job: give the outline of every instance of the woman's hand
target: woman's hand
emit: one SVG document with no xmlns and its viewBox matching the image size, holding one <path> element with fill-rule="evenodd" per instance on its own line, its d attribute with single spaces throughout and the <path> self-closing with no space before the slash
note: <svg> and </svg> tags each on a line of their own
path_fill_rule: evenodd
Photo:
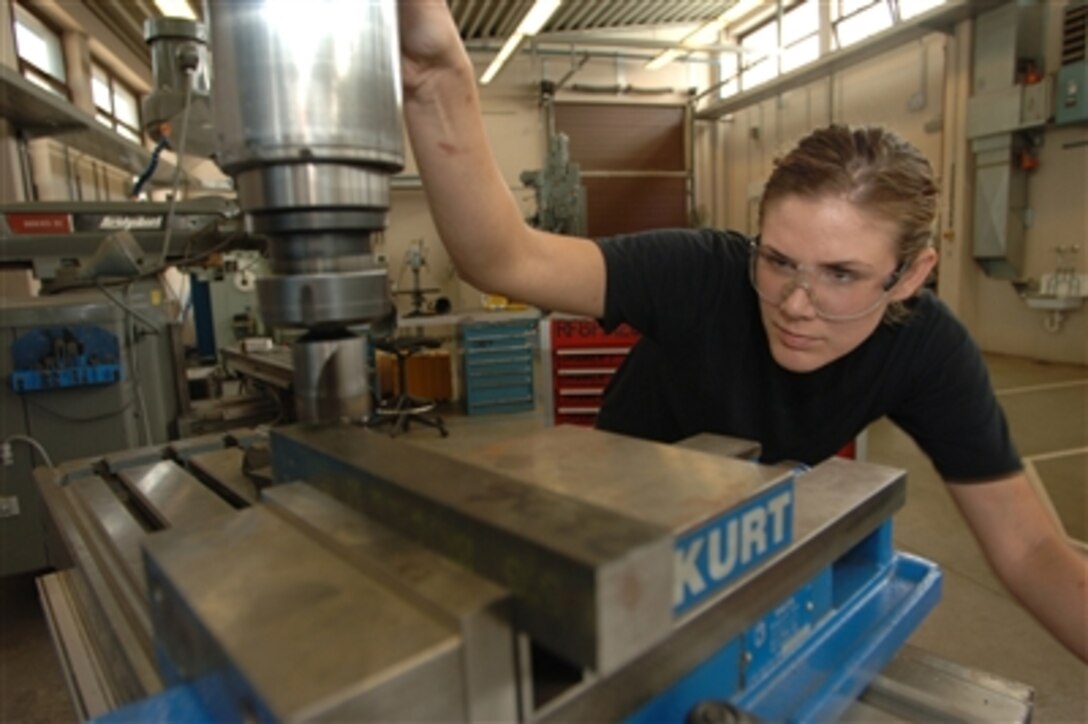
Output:
<svg viewBox="0 0 1088 724">
<path fill-rule="evenodd" d="M 402 80 L 407 98 L 426 87 L 429 78 L 444 68 L 454 68 L 469 62 L 457 29 L 445 0 L 398 0 L 398 11 L 400 43 L 402 63 Z"/>
</svg>

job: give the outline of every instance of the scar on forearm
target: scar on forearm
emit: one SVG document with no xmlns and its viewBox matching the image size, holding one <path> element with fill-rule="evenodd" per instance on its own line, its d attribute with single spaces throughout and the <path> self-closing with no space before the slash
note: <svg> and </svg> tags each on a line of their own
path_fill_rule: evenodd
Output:
<svg viewBox="0 0 1088 724">
<path fill-rule="evenodd" d="M 438 147 L 444 154 L 449 155 L 456 155 L 457 151 L 458 151 L 457 147 L 453 144 L 445 142 L 439 142 Z"/>
</svg>

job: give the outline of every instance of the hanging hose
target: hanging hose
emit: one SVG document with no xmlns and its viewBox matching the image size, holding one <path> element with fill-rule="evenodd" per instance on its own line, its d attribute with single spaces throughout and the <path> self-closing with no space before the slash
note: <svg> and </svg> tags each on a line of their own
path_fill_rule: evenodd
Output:
<svg viewBox="0 0 1088 724">
<path fill-rule="evenodd" d="M 141 192 L 143 187 L 152 176 L 156 170 L 161 152 L 169 146 L 167 138 L 164 134 L 153 149 L 148 165 L 136 180 L 129 195 L 131 200 L 136 200 Z"/>
<path fill-rule="evenodd" d="M 159 267 L 165 267 L 171 240 L 173 221 L 179 194 L 182 169 L 182 162 L 184 157 L 189 126 L 189 118 L 192 102 L 192 68 L 186 68 L 184 105 L 178 147 L 176 151 L 175 170 L 171 186 L 172 190 L 165 222 L 165 232 L 160 260 Z"/>
</svg>

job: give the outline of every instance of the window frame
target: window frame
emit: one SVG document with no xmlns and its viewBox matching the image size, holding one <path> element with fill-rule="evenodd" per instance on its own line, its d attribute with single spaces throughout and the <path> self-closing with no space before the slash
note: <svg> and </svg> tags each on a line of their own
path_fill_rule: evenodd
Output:
<svg viewBox="0 0 1088 724">
<path fill-rule="evenodd" d="M 810 1 L 815 7 L 822 3 L 830 4 L 829 32 L 832 46 L 821 54 L 818 49 L 815 57 L 786 69 L 782 63 L 789 51 L 806 43 L 819 42 L 823 21 L 819 21 L 811 32 L 799 36 L 773 53 L 752 55 L 753 59 L 748 62 L 744 53 L 732 54 L 730 58 L 721 57 L 718 64 L 720 79 L 718 97 L 724 99 L 750 90 L 819 60 L 829 54 L 833 55 L 870 36 L 894 27 L 910 18 L 946 4 L 950 0 L 931 0 L 925 10 L 911 13 L 905 19 L 900 11 L 902 0 L 793 0 L 783 10 L 783 19 Z M 845 45 L 840 41 L 839 26 L 873 10 L 881 5 L 891 21 L 886 27 L 855 39 Z M 726 29 L 735 39 L 737 45 L 743 47 L 744 40 L 756 33 L 778 25 L 779 17 L 777 11 L 773 11 L 745 25 L 737 33 L 731 28 Z M 745 81 L 745 74 L 751 69 L 759 68 L 766 73 L 765 63 L 770 63 L 775 71 L 772 75 L 753 84 Z M 782 36 L 782 28 L 778 26 L 776 35 L 780 42 Z"/>
<path fill-rule="evenodd" d="M 830 23 L 831 27 L 831 35 L 833 43 L 832 52 L 839 51 L 856 44 L 875 34 L 894 27 L 900 23 L 900 19 L 896 4 L 886 0 L 869 0 L 868 4 L 854 9 L 847 13 L 843 12 L 843 0 L 836 0 L 831 7 L 833 11 Z M 842 43 L 839 32 L 840 24 L 853 20 L 871 11 L 878 6 L 883 6 L 888 15 L 889 22 L 886 27 L 861 36 L 845 44 Z"/>
<path fill-rule="evenodd" d="M 51 91 L 71 102 L 72 95 L 67 76 L 67 56 L 64 44 L 64 30 L 26 5 L 12 0 L 11 5 L 11 32 L 19 73 L 27 80 L 40 86 L 44 85 L 46 90 Z M 26 58 L 20 53 L 17 26 L 20 22 L 18 15 L 20 11 L 30 16 L 55 38 L 60 52 L 61 66 L 64 72 L 64 78 L 59 78 Z"/>
<path fill-rule="evenodd" d="M 774 80 L 785 72 L 791 72 L 811 62 L 815 62 L 820 57 L 818 53 L 816 58 L 786 71 L 782 71 L 782 58 L 786 51 L 820 36 L 818 23 L 812 31 L 793 39 L 790 43 L 779 48 L 775 52 L 760 57 L 749 64 L 739 61 L 737 75 L 741 92 Z M 775 26 L 775 36 L 780 40 L 782 36 L 782 30 L 779 26 L 779 15 L 775 11 L 760 22 L 756 23 L 737 34 L 737 44 L 743 47 L 744 40 L 758 32 L 763 31 L 770 26 Z M 745 85 L 744 76 L 749 69 L 760 65 L 765 62 L 770 62 L 774 68 L 773 75 L 753 85 Z M 796 0 L 783 9 L 783 18 L 807 3 L 812 1 L 814 8 L 821 0 Z"/>
<path fill-rule="evenodd" d="M 142 145 L 145 141 L 142 122 L 141 99 L 139 93 L 115 74 L 109 66 L 96 57 L 92 55 L 90 66 L 90 75 L 92 102 L 94 103 L 96 121 L 109 128 L 128 140 Z M 128 122 L 117 115 L 116 108 L 117 88 L 119 87 L 132 98 L 138 126 L 133 126 Z M 110 107 L 106 108 L 100 105 L 94 93 L 94 85 L 96 81 L 96 71 L 100 71 L 105 77 L 109 95 Z M 125 135 L 120 128 L 132 134 L 135 138 Z"/>
</svg>

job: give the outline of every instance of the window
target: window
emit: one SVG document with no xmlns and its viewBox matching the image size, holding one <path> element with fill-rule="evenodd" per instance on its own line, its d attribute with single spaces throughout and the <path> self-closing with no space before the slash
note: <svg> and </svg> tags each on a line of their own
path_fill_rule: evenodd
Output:
<svg viewBox="0 0 1088 724">
<path fill-rule="evenodd" d="M 63 48 L 60 34 L 35 15 L 21 5 L 14 3 L 14 35 L 21 73 L 26 79 L 55 94 L 68 98 L 68 91 Z"/>
<path fill-rule="evenodd" d="M 944 4 L 947 0 L 899 0 L 898 7 L 900 20 L 905 20 L 933 9 Z"/>
<path fill-rule="evenodd" d="M 819 4 L 813 0 L 807 0 L 784 13 L 782 23 L 782 50 L 780 60 L 781 72 L 786 73 L 818 59 L 819 55 Z"/>
<path fill-rule="evenodd" d="M 136 94 L 114 77 L 103 66 L 92 62 L 92 96 L 96 109 L 96 119 L 104 125 L 111 128 L 124 137 L 137 143 L 142 141 L 138 99 Z"/>
<path fill-rule="evenodd" d="M 830 7 L 831 27 L 834 50 L 844 48 L 891 27 L 897 22 L 909 19 L 945 4 L 949 0 L 797 0 L 784 3 L 780 28 L 778 11 L 773 10 L 737 33 L 742 52 L 738 57 L 731 54 L 723 57 L 720 62 L 722 83 L 718 92 L 723 99 L 744 90 L 749 90 L 819 59 L 820 55 L 819 29 L 821 24 L 821 5 Z"/>
<path fill-rule="evenodd" d="M 740 44 L 743 51 L 742 60 L 743 70 L 741 76 L 741 84 L 743 89 L 747 90 L 774 78 L 778 75 L 777 63 L 778 57 L 778 33 L 777 22 L 773 21 L 763 25 L 740 39 Z"/>
<path fill-rule="evenodd" d="M 741 59 L 742 67 L 739 84 L 745 89 L 751 89 L 776 77 L 781 73 L 786 73 L 819 59 L 819 0 L 804 0 L 795 4 L 783 13 L 780 29 L 777 14 L 773 15 L 767 21 L 741 36 L 740 43 L 745 52 Z"/>
<path fill-rule="evenodd" d="M 732 96 L 738 93 L 740 89 L 739 82 L 739 77 L 741 57 L 739 53 L 722 53 L 719 62 L 719 70 L 722 81 L 719 86 L 719 97 L 724 98 Z"/>
<path fill-rule="evenodd" d="M 837 16 L 832 22 L 835 40 L 838 48 L 844 48 L 892 26 L 893 18 L 890 6 L 887 0 L 837 0 Z"/>
</svg>

